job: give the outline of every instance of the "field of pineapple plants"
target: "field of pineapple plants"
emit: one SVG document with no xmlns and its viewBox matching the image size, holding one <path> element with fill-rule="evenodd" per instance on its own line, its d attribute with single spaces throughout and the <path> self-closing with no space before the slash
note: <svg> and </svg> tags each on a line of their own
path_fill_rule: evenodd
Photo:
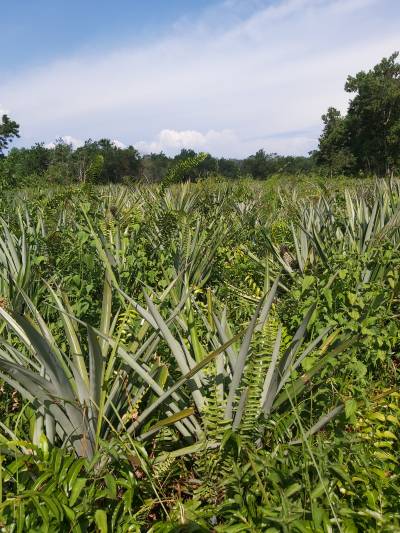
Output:
<svg viewBox="0 0 400 533">
<path fill-rule="evenodd" d="M 85 185 L 4 193 L 0 201 L 0 530 L 8 532 L 255 532 L 331 532 L 400 531 L 400 412 L 399 367 L 400 185 L 399 181 L 291 179 L 267 182 L 210 180 L 167 186 L 105 187 Z"/>
</svg>

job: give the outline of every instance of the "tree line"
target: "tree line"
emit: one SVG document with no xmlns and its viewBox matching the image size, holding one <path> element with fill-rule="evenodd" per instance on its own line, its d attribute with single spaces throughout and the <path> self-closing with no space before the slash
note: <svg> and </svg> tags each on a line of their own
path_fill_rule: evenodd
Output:
<svg viewBox="0 0 400 533">
<path fill-rule="evenodd" d="M 303 174 L 316 173 L 329 176 L 339 175 L 356 176 L 372 175 L 381 176 L 392 175 L 400 171 L 400 65 L 398 61 L 399 53 L 395 52 L 389 58 L 385 58 L 371 70 L 347 77 L 345 91 L 353 95 L 345 115 L 331 106 L 322 117 L 323 128 L 317 149 L 306 156 L 284 156 L 260 150 L 255 154 L 241 160 L 214 157 L 207 153 L 196 159 L 196 152 L 185 148 L 173 158 L 163 153 L 142 155 L 132 146 L 121 148 L 108 139 L 86 141 L 83 146 L 76 149 L 61 139 L 50 148 L 39 142 L 30 148 L 10 148 L 11 141 L 19 136 L 19 125 L 5 114 L 0 123 L 0 187 L 11 188 L 42 184 L 66 184 L 76 182 L 105 183 L 130 183 L 139 179 L 151 182 L 171 179 L 172 175 L 179 175 L 181 179 L 195 179 L 202 176 L 221 175 L 230 179 L 247 176 L 257 179 L 264 179 L 277 174 Z M 182 165 L 185 160 L 196 161 L 196 164 Z M 180 169 L 178 173 L 173 169 Z"/>
<path fill-rule="evenodd" d="M 29 148 L 12 148 L 7 155 L 0 158 L 0 183 L 4 187 L 11 188 L 42 184 L 67 184 L 75 182 L 100 184 L 109 183 L 131 183 L 137 180 L 151 182 L 162 181 L 177 165 L 198 155 L 194 150 L 184 149 L 174 157 L 169 157 L 163 153 L 142 155 L 132 145 L 125 148 L 117 147 L 108 139 L 102 139 L 97 141 L 87 140 L 83 146 L 76 149 L 61 140 L 55 143 L 54 147 L 49 148 L 40 142 Z M 218 175 L 233 179 L 243 176 L 250 176 L 256 179 L 264 179 L 273 174 L 281 172 L 295 174 L 309 172 L 313 164 L 309 157 L 280 156 L 276 154 L 268 154 L 263 150 L 259 150 L 256 154 L 243 160 L 216 158 L 207 153 L 198 164 L 190 166 L 190 174 L 187 178 L 196 179 L 201 176 Z"/>
</svg>

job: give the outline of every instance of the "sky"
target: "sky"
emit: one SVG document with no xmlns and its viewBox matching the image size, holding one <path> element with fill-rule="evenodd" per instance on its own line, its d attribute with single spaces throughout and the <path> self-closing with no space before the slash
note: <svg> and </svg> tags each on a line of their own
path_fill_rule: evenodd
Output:
<svg viewBox="0 0 400 533">
<path fill-rule="evenodd" d="M 111 138 L 118 146 L 133 145 L 144 153 L 163 151 L 171 156 L 184 148 L 206 151 L 221 157 L 245 157 L 262 148 L 269 153 L 304 155 L 316 147 L 321 130 L 321 116 L 331 105 L 345 112 L 350 96 L 343 89 L 347 75 L 370 68 L 381 59 L 400 49 L 400 0 L 113 0 L 0 0 L 0 113 L 6 112 L 22 126 L 18 146 L 28 146 L 40 141 L 50 146 L 61 137 L 78 147 L 85 139 Z"/>
</svg>

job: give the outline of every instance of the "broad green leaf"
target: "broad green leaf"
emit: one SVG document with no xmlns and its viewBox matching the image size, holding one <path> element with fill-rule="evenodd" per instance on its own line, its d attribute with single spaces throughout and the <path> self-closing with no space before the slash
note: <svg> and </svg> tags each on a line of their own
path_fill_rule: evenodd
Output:
<svg viewBox="0 0 400 533">
<path fill-rule="evenodd" d="M 82 491 L 86 485 L 88 479 L 79 477 L 75 479 L 74 484 L 72 488 L 69 500 L 69 507 L 73 507 L 77 501 Z"/>
<path fill-rule="evenodd" d="M 108 533 L 107 515 L 105 511 L 103 510 L 98 509 L 95 513 L 95 521 L 100 533 Z"/>
</svg>

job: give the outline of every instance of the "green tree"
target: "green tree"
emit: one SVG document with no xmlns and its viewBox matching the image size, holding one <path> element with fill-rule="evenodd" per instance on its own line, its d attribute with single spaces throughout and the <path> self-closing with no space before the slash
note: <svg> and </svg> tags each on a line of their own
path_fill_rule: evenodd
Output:
<svg viewBox="0 0 400 533">
<path fill-rule="evenodd" d="M 15 137 L 19 137 L 19 126 L 16 122 L 12 120 L 5 114 L 3 114 L 2 119 L 0 123 L 0 157 L 4 157 L 4 152 L 8 147 L 11 141 Z"/>
<path fill-rule="evenodd" d="M 66 184 L 72 182 L 76 177 L 73 161 L 73 147 L 62 139 L 57 139 L 54 148 L 49 150 L 50 158 L 50 163 L 46 172 L 46 179 L 51 183 Z"/>
<path fill-rule="evenodd" d="M 341 172 L 345 173 L 357 171 L 380 176 L 392 174 L 400 169 L 400 65 L 397 61 L 400 53 L 396 52 L 388 58 L 384 58 L 377 66 L 367 72 L 361 71 L 354 76 L 349 76 L 345 85 L 346 92 L 356 95 L 350 101 L 347 114 L 343 116 L 334 108 L 329 108 L 327 113 L 322 116 L 324 127 L 319 142 L 319 148 L 315 155 L 316 160 L 330 170 L 331 174 Z"/>
<path fill-rule="evenodd" d="M 179 154 L 178 154 L 173 158 L 174 162 L 180 162 L 178 161 L 189 160 L 187 159 L 192 158 L 196 157 L 196 153 L 193 149 L 187 148 L 182 148 Z"/>
<path fill-rule="evenodd" d="M 355 76 L 349 76 L 344 89 L 349 93 L 355 93 L 355 97 L 350 102 L 347 119 L 352 151 L 357 160 L 359 168 L 378 175 L 387 175 L 393 173 L 400 165 L 400 65 L 397 60 L 400 53 L 396 52 L 388 58 L 384 58 L 381 62 L 368 72 L 361 71 Z"/>
<path fill-rule="evenodd" d="M 355 158 L 351 151 L 347 119 L 341 115 L 340 111 L 330 106 L 326 114 L 322 115 L 322 119 L 324 126 L 322 134 L 319 140 L 319 149 L 316 154 L 316 158 L 317 162 L 328 170 L 332 176 L 334 174 L 345 174 L 352 171 L 354 167 Z"/>
<path fill-rule="evenodd" d="M 47 149 L 42 143 L 37 143 L 30 148 L 12 148 L 6 157 L 1 157 L 1 165 L 0 169 L 2 186 L 10 188 L 30 185 L 46 179 L 45 175 L 51 160 L 51 150 Z"/>
<path fill-rule="evenodd" d="M 113 142 L 108 139 L 101 139 L 98 141 L 93 141 L 89 139 L 85 142 L 84 146 L 80 147 L 74 151 L 73 158 L 76 169 L 75 174 L 79 181 L 85 182 L 88 179 L 96 183 L 118 183 L 127 177 L 137 177 L 140 172 L 140 167 L 141 159 L 138 151 L 131 146 L 124 148 L 119 148 L 115 146 Z"/>
<path fill-rule="evenodd" d="M 238 161 L 231 159 L 222 158 L 218 160 L 218 169 L 219 173 L 225 177 L 233 179 L 238 177 L 240 173 L 240 169 Z"/>
<path fill-rule="evenodd" d="M 101 154 L 96 154 L 90 164 L 87 170 L 87 176 L 90 181 L 94 183 L 99 180 L 99 176 L 100 176 L 104 166 L 104 156 Z"/>
<path fill-rule="evenodd" d="M 162 152 L 158 153 L 152 153 L 148 155 L 144 155 L 141 160 L 140 175 L 145 181 L 150 182 L 155 182 L 163 180 L 172 164 L 171 159 L 167 155 Z"/>
<path fill-rule="evenodd" d="M 183 159 L 179 157 L 175 157 L 176 163 L 171 167 L 162 181 L 162 185 L 163 189 L 173 184 L 183 182 L 188 180 L 195 179 L 199 176 L 199 169 L 201 165 L 207 158 L 208 154 L 202 152 L 198 154 L 194 153 L 196 155 L 190 155 Z"/>
<path fill-rule="evenodd" d="M 253 155 L 244 160 L 243 165 L 243 172 L 251 175 L 253 178 L 263 180 L 274 174 L 283 171 L 285 166 L 284 158 L 275 153 L 266 153 L 264 149 L 260 149 Z"/>
</svg>

